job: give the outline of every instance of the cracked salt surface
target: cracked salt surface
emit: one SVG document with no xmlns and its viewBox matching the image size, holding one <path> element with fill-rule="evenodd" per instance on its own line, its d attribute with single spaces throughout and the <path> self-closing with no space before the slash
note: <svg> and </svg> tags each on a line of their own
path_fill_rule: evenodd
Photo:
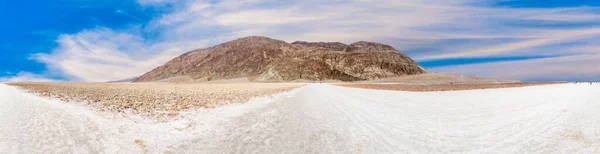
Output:
<svg viewBox="0 0 600 154">
<path fill-rule="evenodd" d="M 233 153 L 398 153 L 402 152 L 423 153 L 600 153 L 600 85 L 576 84 L 566 84 L 513 88 L 441 92 L 410 92 L 375 90 L 339 87 L 323 84 L 310 84 L 302 88 L 270 97 L 256 98 L 247 103 L 229 105 L 213 109 L 202 109 L 183 113 L 180 119 L 159 123 L 142 117 L 122 116 L 99 113 L 84 107 L 23 93 L 16 88 L 0 84 L 0 153 Z"/>
</svg>

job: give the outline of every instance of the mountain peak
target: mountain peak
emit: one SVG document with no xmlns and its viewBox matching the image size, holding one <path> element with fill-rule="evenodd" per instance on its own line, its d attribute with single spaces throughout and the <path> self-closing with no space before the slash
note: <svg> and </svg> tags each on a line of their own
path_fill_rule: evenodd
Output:
<svg viewBox="0 0 600 154">
<path fill-rule="evenodd" d="M 232 46 L 238 46 L 257 47 L 266 45 L 270 44 L 279 45 L 289 44 L 286 42 L 281 40 L 273 39 L 268 37 L 260 36 L 247 36 L 249 37 L 245 37 L 234 40 L 221 44 L 221 45 Z"/>
<path fill-rule="evenodd" d="M 343 43 L 337 42 L 314 42 L 300 41 L 296 41 L 290 44 L 292 44 L 301 46 L 306 47 L 319 47 L 331 49 L 338 51 L 349 51 L 347 50 L 351 47 Z"/>
<path fill-rule="evenodd" d="M 352 51 L 357 52 L 363 52 L 382 51 L 397 51 L 396 49 L 389 45 L 373 42 L 361 41 L 350 44 Z"/>
<path fill-rule="evenodd" d="M 282 40 L 279 40 L 263 36 L 249 36 L 240 38 L 237 39 L 229 42 L 245 41 L 274 41 L 278 42 Z"/>
</svg>

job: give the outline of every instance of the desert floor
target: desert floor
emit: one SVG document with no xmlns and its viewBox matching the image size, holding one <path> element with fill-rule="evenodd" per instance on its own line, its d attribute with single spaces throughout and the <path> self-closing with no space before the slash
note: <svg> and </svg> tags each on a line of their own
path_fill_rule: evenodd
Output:
<svg viewBox="0 0 600 154">
<path fill-rule="evenodd" d="M 250 98 L 255 97 L 267 96 L 288 91 L 306 85 L 302 83 L 251 83 L 229 84 L 117 84 L 95 83 L 11 83 L 10 85 L 16 86 L 38 95 L 50 97 L 73 103 L 81 103 L 103 111 L 120 112 L 128 112 L 150 116 L 173 116 L 182 111 L 201 108 L 211 108 L 226 104 L 247 102 Z"/>
<path fill-rule="evenodd" d="M 424 85 L 414 84 L 392 84 L 386 83 L 382 84 L 364 83 L 339 83 L 334 85 L 338 86 L 370 89 L 388 90 L 405 91 L 421 92 L 438 91 L 451 91 L 466 90 L 487 89 L 510 88 L 517 87 L 521 87 L 541 85 L 558 84 L 565 84 L 561 82 L 540 82 L 538 83 L 493 83 L 471 84 L 452 84 L 448 83 L 446 84 L 428 84 Z"/>
<path fill-rule="evenodd" d="M 274 88 L 285 92 L 277 94 L 268 92 L 268 96 L 251 98 L 245 103 L 225 103 L 216 107 L 206 108 L 202 107 L 183 110 L 173 120 L 157 122 L 148 117 L 131 115 L 126 112 L 106 112 L 94 109 L 85 103 L 67 103 L 59 99 L 52 99 L 25 92 L 17 87 L 0 84 L 0 152 L 31 153 L 246 153 L 600 153 L 600 92 L 600 85 L 578 84 L 557 84 L 507 88 L 452 91 L 416 92 L 364 89 L 323 84 L 291 85 Z M 237 96 L 252 90 L 230 93 Z"/>
</svg>

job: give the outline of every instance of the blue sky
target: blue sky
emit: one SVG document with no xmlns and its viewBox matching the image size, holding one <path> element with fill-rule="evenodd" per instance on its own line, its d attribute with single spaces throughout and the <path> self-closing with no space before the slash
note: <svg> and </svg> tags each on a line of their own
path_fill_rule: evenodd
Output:
<svg viewBox="0 0 600 154">
<path fill-rule="evenodd" d="M 306 0 L 302 1 L 242 0 L 203 1 L 195 0 L 77 0 L 35 1 L 0 1 L 0 16 L 4 23 L 0 25 L 4 32 L 0 37 L 0 81 L 105 81 L 122 79 L 140 75 L 189 50 L 206 47 L 244 36 L 260 35 L 288 41 L 304 40 L 309 41 L 335 41 L 349 43 L 362 40 L 381 42 L 392 45 L 410 56 L 431 71 L 533 81 L 564 80 L 575 81 L 600 80 L 600 52 L 600 1 L 592 0 L 567 1 L 563 0 L 469 0 L 441 1 L 434 0 L 332 1 Z"/>
<path fill-rule="evenodd" d="M 37 1 L 4 1 L 0 2 L 1 9 L 0 10 L 0 17 L 6 23 L 0 24 L 0 28 L 5 30 L 2 36 L 0 36 L 0 76 L 10 76 L 20 72 L 28 72 L 41 74 L 47 71 L 46 66 L 42 63 L 30 59 L 31 55 L 38 53 L 48 53 L 58 46 L 56 41 L 60 35 L 76 33 L 86 29 L 92 29 L 98 27 L 125 28 L 129 26 L 142 25 L 148 22 L 155 16 L 167 11 L 153 8 L 142 7 L 135 1 L 107 0 L 102 1 L 90 0 L 67 0 L 53 1 L 39 0 Z M 62 76 L 54 76 L 50 78 L 67 80 L 69 79 Z"/>
</svg>

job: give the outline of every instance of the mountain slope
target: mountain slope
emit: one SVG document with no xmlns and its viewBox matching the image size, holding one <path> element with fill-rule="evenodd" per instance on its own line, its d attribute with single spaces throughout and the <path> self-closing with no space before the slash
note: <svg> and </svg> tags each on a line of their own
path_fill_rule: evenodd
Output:
<svg viewBox="0 0 600 154">
<path fill-rule="evenodd" d="M 135 81 L 138 80 L 139 77 L 135 76 L 137 77 L 135 77 L 124 79 L 112 81 L 108 81 L 105 83 L 130 83 Z"/>
<path fill-rule="evenodd" d="M 184 76 L 199 81 L 226 79 L 249 77 L 256 81 L 286 81 L 302 79 L 307 80 L 333 80 L 352 81 L 367 80 L 399 76 L 426 73 L 424 69 L 407 56 L 388 45 L 369 42 L 359 42 L 348 45 L 336 42 L 332 43 L 318 42 L 298 42 L 290 43 L 265 37 L 253 36 L 239 39 L 208 48 L 188 52 L 145 74 L 139 78 L 137 82 L 155 81 Z"/>
</svg>

